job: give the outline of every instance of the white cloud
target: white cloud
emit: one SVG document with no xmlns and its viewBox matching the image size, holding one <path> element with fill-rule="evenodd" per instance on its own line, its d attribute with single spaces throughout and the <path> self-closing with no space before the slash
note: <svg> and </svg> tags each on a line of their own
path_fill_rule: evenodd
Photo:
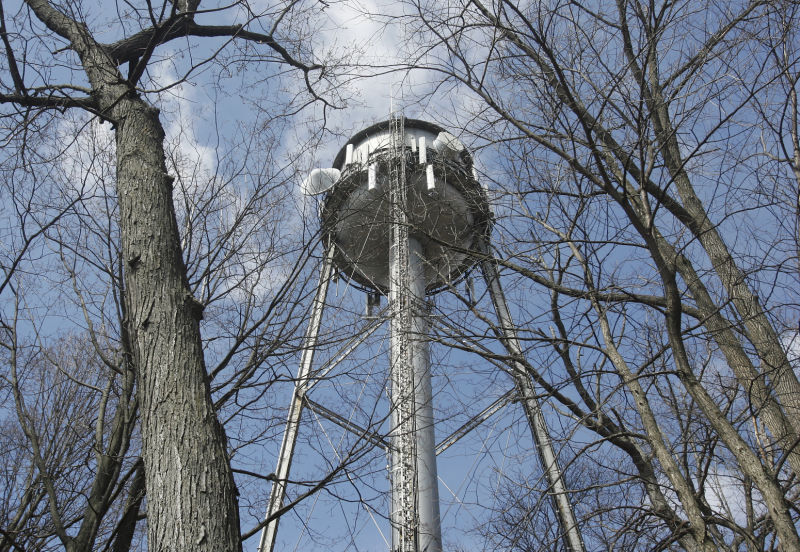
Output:
<svg viewBox="0 0 800 552">
<path fill-rule="evenodd" d="M 197 136 L 199 123 L 204 120 L 211 108 L 208 99 L 198 92 L 198 88 L 182 81 L 171 62 L 173 55 L 166 53 L 160 62 L 152 64 L 149 70 L 154 89 L 163 90 L 158 94 L 157 105 L 162 112 L 161 120 L 166 134 L 167 151 L 173 155 L 172 163 L 168 162 L 168 169 L 176 171 L 175 176 L 189 181 L 199 175 L 214 175 L 217 163 L 214 149 L 202 143 Z"/>
<path fill-rule="evenodd" d="M 746 501 L 741 475 L 732 473 L 723 466 L 718 465 L 712 468 L 706 480 L 706 489 L 705 498 L 714 512 L 722 512 L 724 516 L 734 520 L 738 524 L 745 526 L 747 522 L 746 514 L 747 510 Z M 754 511 L 759 515 L 764 513 L 765 509 L 754 494 Z"/>
<path fill-rule="evenodd" d="M 793 366 L 796 372 L 800 372 L 800 332 L 793 330 L 784 333 L 782 337 L 782 341 L 788 357 L 789 361 Z"/>
<path fill-rule="evenodd" d="M 97 118 L 88 119 L 83 113 L 76 118 L 66 117 L 60 120 L 57 127 L 53 155 L 58 161 L 62 174 L 63 186 L 86 196 L 94 194 L 97 189 L 113 184 L 115 176 L 114 166 L 115 144 L 114 132 L 109 124 L 103 123 Z"/>
</svg>

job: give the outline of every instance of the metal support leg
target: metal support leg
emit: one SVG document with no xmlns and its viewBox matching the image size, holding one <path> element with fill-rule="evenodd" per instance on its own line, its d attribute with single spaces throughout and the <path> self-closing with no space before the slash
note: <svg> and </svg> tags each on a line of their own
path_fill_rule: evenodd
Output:
<svg viewBox="0 0 800 552">
<path fill-rule="evenodd" d="M 262 552 L 273 552 L 277 531 L 279 517 L 269 519 L 282 508 L 286 492 L 286 486 L 289 474 L 303 407 L 303 399 L 314 358 L 327 291 L 332 271 L 334 246 L 327 244 L 320 275 L 320 279 L 313 304 L 309 326 L 304 339 L 300 365 L 293 392 L 275 474 L 275 479 L 269 501 L 265 519 L 269 520 L 262 532 L 258 550 Z"/>
<path fill-rule="evenodd" d="M 586 552 L 574 514 L 558 462 L 540 406 L 535 394 L 531 380 L 524 366 L 518 359 L 523 358 L 523 353 L 500 282 L 498 272 L 495 263 L 485 259 L 481 264 L 483 272 L 498 318 L 503 337 L 502 341 L 513 360 L 513 375 L 531 430 L 552 495 L 555 508 L 564 536 L 564 544 L 570 552 Z M 484 253 L 489 254 L 488 247 L 484 246 Z"/>
</svg>

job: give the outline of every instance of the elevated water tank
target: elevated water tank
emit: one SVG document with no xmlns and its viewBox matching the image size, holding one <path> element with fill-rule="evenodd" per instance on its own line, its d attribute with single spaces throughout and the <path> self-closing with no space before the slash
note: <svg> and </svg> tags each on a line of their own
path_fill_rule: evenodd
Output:
<svg viewBox="0 0 800 552">
<path fill-rule="evenodd" d="M 404 119 L 403 125 L 402 147 L 392 149 L 391 121 L 385 121 L 369 127 L 356 134 L 334 159 L 333 168 L 341 172 L 338 180 L 328 189 L 323 201 L 321 213 L 323 231 L 336 245 L 334 262 L 339 274 L 358 286 L 372 291 L 387 292 L 389 285 L 389 250 L 391 222 L 389 186 L 392 163 L 398 171 L 402 161 L 407 189 L 407 216 L 410 236 L 421 243 L 424 255 L 426 291 L 429 295 L 456 281 L 475 261 L 466 251 L 474 249 L 479 238 L 489 236 L 491 217 L 487 195 L 475 176 L 472 157 L 457 138 L 437 125 L 420 120 Z"/>
</svg>

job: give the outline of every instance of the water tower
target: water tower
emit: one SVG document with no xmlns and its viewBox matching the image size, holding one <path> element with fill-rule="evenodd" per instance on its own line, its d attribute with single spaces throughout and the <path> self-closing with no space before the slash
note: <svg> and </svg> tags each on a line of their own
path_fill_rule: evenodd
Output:
<svg viewBox="0 0 800 552">
<path fill-rule="evenodd" d="M 381 296 L 387 296 L 391 335 L 389 368 L 390 391 L 389 476 L 391 483 L 392 552 L 438 552 L 442 550 L 428 336 L 428 311 L 426 297 L 452 286 L 472 267 L 479 263 L 494 305 L 505 346 L 512 357 L 521 358 L 521 349 L 488 247 L 492 216 L 487 195 L 476 178 L 472 157 L 456 137 L 433 123 L 396 116 L 358 132 L 338 154 L 331 169 L 315 169 L 303 183 L 304 194 L 322 196 L 320 213 L 325 253 L 278 460 L 259 552 L 272 552 L 282 507 L 303 408 L 310 407 L 324 415 L 333 415 L 306 397 L 319 374 L 312 375 L 313 361 L 329 283 L 334 274 L 366 292 L 368 311 L 379 305 Z M 503 404 L 517 398 L 525 410 L 560 525 L 566 549 L 577 552 L 584 549 L 554 450 L 530 379 L 521 363 L 512 367 L 516 395 L 486 409 L 460 430 L 465 432 Z M 347 429 L 347 420 L 333 420 Z M 358 346 L 358 337 L 348 347 Z"/>
</svg>

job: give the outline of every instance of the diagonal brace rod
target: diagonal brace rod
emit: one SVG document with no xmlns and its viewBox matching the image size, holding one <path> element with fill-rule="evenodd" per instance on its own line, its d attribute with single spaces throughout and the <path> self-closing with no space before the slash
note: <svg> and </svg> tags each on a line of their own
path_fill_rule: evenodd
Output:
<svg viewBox="0 0 800 552">
<path fill-rule="evenodd" d="M 335 424 L 361 438 L 365 439 L 374 445 L 379 446 L 388 451 L 392 445 L 376 432 L 365 429 L 337 413 L 312 400 L 304 395 L 304 402 L 306 407 L 313 412 L 327 419 Z"/>
<path fill-rule="evenodd" d="M 435 449 L 435 453 L 437 456 L 483 423 L 509 403 L 513 401 L 517 395 L 517 389 L 511 389 L 478 414 L 472 418 L 438 444 Z"/>
</svg>

